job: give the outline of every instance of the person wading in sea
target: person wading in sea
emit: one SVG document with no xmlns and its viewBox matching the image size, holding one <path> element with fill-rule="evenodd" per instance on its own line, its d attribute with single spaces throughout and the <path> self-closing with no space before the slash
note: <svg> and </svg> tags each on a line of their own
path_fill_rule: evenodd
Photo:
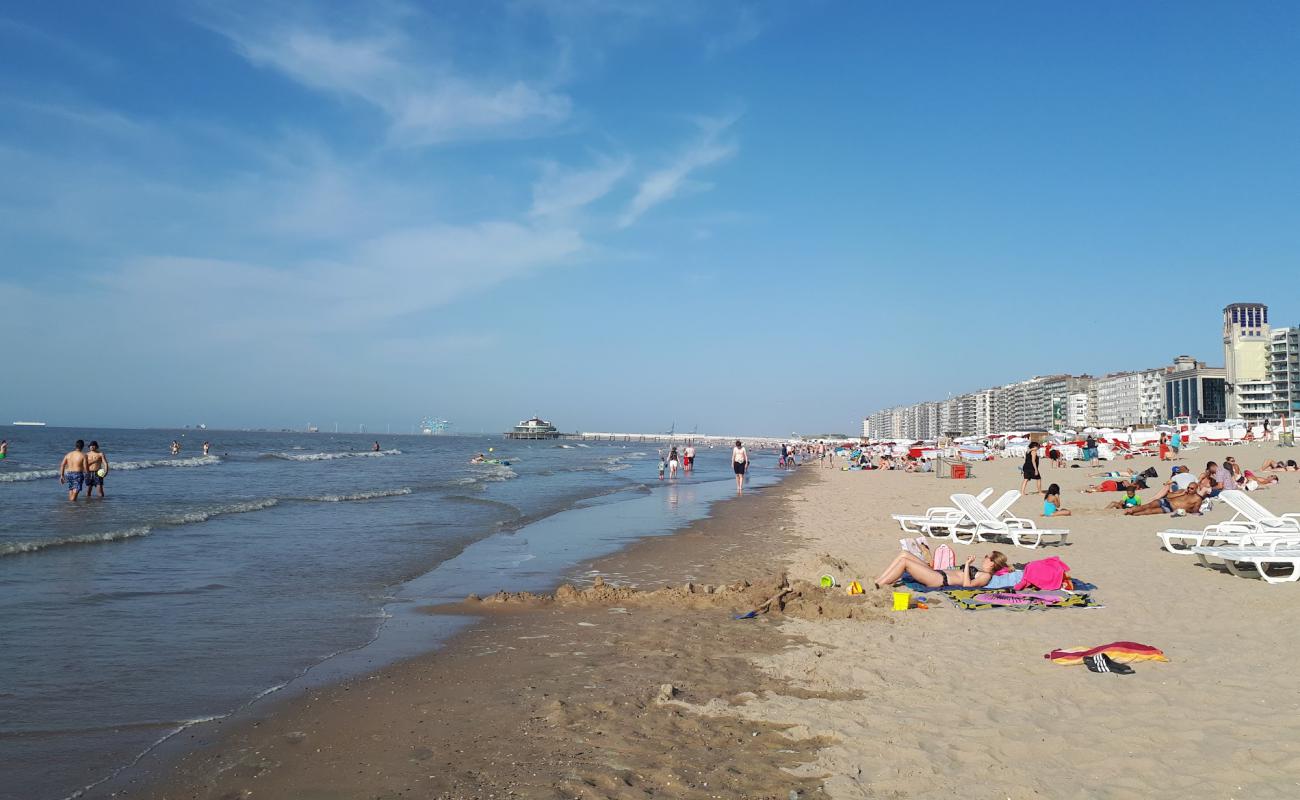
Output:
<svg viewBox="0 0 1300 800">
<path fill-rule="evenodd" d="M 737 494 L 743 494 L 743 483 L 747 469 L 749 460 L 747 452 L 740 440 L 736 440 L 732 455 L 733 467 L 736 480 Z"/>
<path fill-rule="evenodd" d="M 106 476 L 109 466 L 105 455 L 101 452 L 97 441 L 91 441 L 89 445 L 89 452 L 86 456 L 86 490 L 88 499 L 93 496 L 95 486 L 99 488 L 99 497 L 104 498 L 104 476 L 99 474 L 102 469 Z"/>
<path fill-rule="evenodd" d="M 75 502 L 85 485 L 85 478 L 87 467 L 87 457 L 83 451 L 85 446 L 84 441 L 79 439 L 75 443 L 74 449 L 65 455 L 60 465 L 58 478 L 61 484 L 66 483 L 68 490 L 68 498 L 69 502 Z"/>
</svg>

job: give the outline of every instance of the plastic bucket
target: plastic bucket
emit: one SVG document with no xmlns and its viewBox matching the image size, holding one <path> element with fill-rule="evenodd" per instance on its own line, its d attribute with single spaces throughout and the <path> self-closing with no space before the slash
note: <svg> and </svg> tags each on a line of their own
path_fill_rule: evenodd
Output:
<svg viewBox="0 0 1300 800">
<path fill-rule="evenodd" d="M 892 592 L 893 604 L 893 610 L 897 611 L 908 610 L 910 603 L 910 592 Z"/>
</svg>

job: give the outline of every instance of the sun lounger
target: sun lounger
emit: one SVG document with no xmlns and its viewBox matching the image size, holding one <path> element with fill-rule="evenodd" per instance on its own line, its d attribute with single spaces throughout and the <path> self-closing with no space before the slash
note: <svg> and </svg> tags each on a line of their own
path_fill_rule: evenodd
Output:
<svg viewBox="0 0 1300 800">
<path fill-rule="evenodd" d="M 1192 554 L 1194 548 L 1201 547 L 1241 545 L 1253 537 L 1257 542 L 1263 537 L 1300 540 L 1300 514 L 1289 513 L 1277 517 L 1243 491 L 1227 490 L 1217 496 L 1237 512 L 1230 520 L 1209 525 L 1200 531 L 1172 529 L 1157 533 L 1169 553 Z"/>
<path fill-rule="evenodd" d="M 949 540 L 955 543 L 961 543 L 954 531 L 957 525 L 968 519 L 966 515 L 958 509 L 952 509 L 953 513 L 943 517 L 937 517 L 917 523 L 920 532 L 927 536 L 942 540 Z M 1002 519 L 1010 516 L 1009 509 L 1021 496 L 1019 490 L 1008 490 L 986 508 L 993 518 Z M 986 495 L 981 495 L 974 498 L 977 503 L 982 506 L 981 498 Z"/>
<path fill-rule="evenodd" d="M 1266 543 L 1248 540 L 1246 544 L 1231 546 L 1198 546 L 1192 550 L 1204 566 L 1213 567 L 1208 558 L 1217 558 L 1222 560 L 1229 573 L 1241 577 L 1261 578 L 1270 583 L 1296 582 L 1300 577 L 1300 540 L 1282 537 Z M 1270 566 L 1286 568 L 1279 574 L 1268 571 Z"/>
<path fill-rule="evenodd" d="M 1062 529 L 1039 529 L 1032 520 L 1007 515 L 1000 518 L 994 515 L 971 495 L 955 494 L 950 498 L 963 513 L 963 518 L 952 526 L 951 533 L 954 541 L 965 544 L 988 541 L 994 538 L 1005 538 L 1017 547 L 1036 548 L 1044 544 L 1044 537 L 1054 538 L 1056 544 L 1065 545 L 1069 531 Z"/>
<path fill-rule="evenodd" d="M 938 522 L 945 523 L 949 522 L 952 518 L 961 516 L 960 510 L 952 507 L 931 507 L 923 515 L 895 514 L 890 516 L 899 522 L 902 531 L 912 533 L 926 533 L 930 524 Z M 975 497 L 982 503 L 994 492 L 993 487 L 988 487 Z"/>
</svg>

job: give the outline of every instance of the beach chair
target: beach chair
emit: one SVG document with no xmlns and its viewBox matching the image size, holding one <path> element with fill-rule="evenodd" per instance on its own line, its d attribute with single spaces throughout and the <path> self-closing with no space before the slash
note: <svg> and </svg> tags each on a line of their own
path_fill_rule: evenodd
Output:
<svg viewBox="0 0 1300 800">
<path fill-rule="evenodd" d="M 1217 495 L 1237 512 L 1232 518 L 1223 522 L 1208 525 L 1201 531 L 1173 529 L 1156 533 L 1168 552 L 1191 555 L 1196 547 L 1227 546 L 1239 546 L 1251 537 L 1264 537 L 1300 540 L 1300 514 L 1291 513 L 1278 516 L 1273 514 L 1242 490 L 1226 490 Z"/>
<path fill-rule="evenodd" d="M 890 516 L 898 522 L 903 532 L 927 534 L 927 528 L 932 524 L 943 526 L 948 526 L 952 518 L 961 516 L 960 510 L 952 507 L 931 507 L 923 515 L 895 514 Z M 975 497 L 982 503 L 995 491 L 992 487 L 988 487 Z"/>
<path fill-rule="evenodd" d="M 1204 566 L 1214 568 L 1208 558 L 1220 558 L 1228 572 L 1239 577 L 1260 578 L 1269 583 L 1295 582 L 1300 579 L 1300 539 L 1285 537 L 1254 537 L 1248 536 L 1242 544 L 1230 546 L 1198 546 L 1193 548 L 1193 552 Z M 1277 568 L 1284 569 L 1279 575 Z"/>
<path fill-rule="evenodd" d="M 1000 518 L 994 515 L 971 495 L 955 494 L 950 498 L 963 514 L 963 518 L 952 526 L 951 534 L 955 542 L 966 544 L 989 541 L 994 537 L 1007 538 L 1014 546 L 1032 549 L 1043 545 L 1045 536 L 1053 538 L 1058 545 L 1065 545 L 1069 531 L 1062 529 L 1039 529 L 1032 520 L 1006 515 Z"/>
</svg>

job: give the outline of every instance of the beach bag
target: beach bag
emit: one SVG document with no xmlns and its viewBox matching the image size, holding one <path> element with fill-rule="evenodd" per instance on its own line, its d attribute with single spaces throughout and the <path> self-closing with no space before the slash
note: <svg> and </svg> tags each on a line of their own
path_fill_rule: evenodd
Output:
<svg viewBox="0 0 1300 800">
<path fill-rule="evenodd" d="M 932 567 L 936 570 L 940 571 L 953 568 L 956 566 L 955 552 L 946 544 L 940 544 L 934 551 L 933 556 Z"/>
</svg>

